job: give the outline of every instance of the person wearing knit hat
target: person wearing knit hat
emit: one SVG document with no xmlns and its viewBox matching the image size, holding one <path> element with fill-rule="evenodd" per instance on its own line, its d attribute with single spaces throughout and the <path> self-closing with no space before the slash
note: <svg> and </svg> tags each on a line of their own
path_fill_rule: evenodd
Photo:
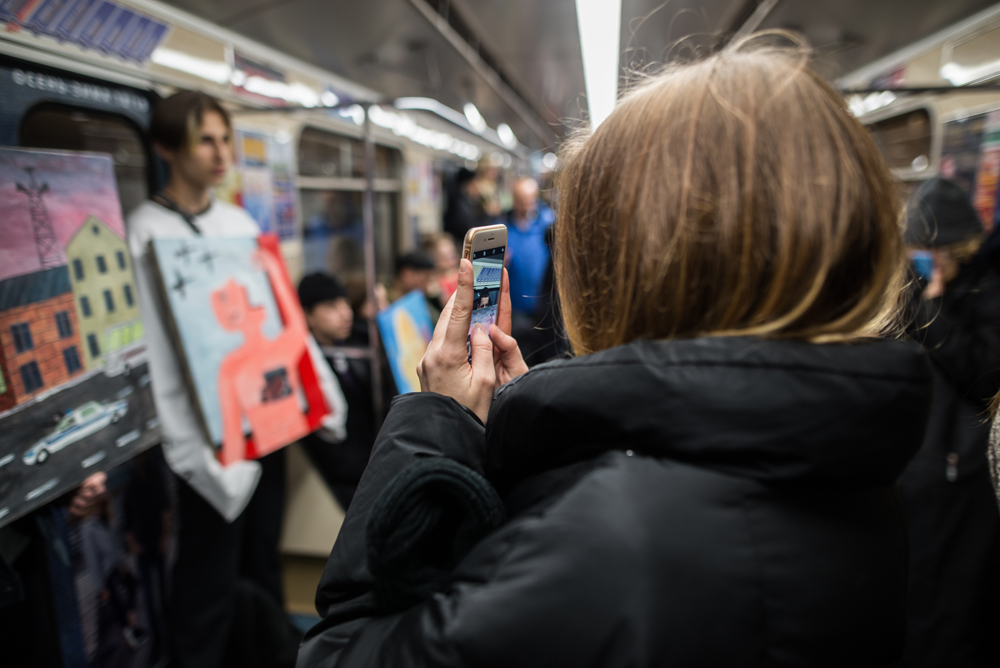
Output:
<svg viewBox="0 0 1000 668">
<path fill-rule="evenodd" d="M 345 286 L 336 277 L 323 273 L 313 273 L 304 277 L 299 284 L 298 293 L 311 333 L 320 345 L 327 361 L 337 378 L 347 403 L 346 438 L 343 442 L 332 445 L 310 435 L 301 441 L 302 447 L 338 503 L 346 510 L 350 504 L 359 481 L 366 467 L 376 435 L 376 417 L 373 403 L 371 363 L 368 359 L 346 355 L 340 347 L 361 344 L 351 339 L 354 317 Z M 386 386 L 385 391 L 392 395 L 394 389 Z"/>
<path fill-rule="evenodd" d="M 1000 665 L 1000 652 L 991 638 L 1000 615 L 1000 583 L 995 572 L 1000 553 L 1000 512 L 992 494 L 986 453 L 989 428 L 986 418 L 991 398 L 1000 391 L 1000 259 L 983 245 L 984 229 L 967 195 L 955 182 L 935 177 L 914 190 L 907 211 L 904 240 L 911 249 L 928 252 L 934 265 L 925 281 L 911 281 L 909 335 L 923 345 L 934 368 L 934 397 L 923 444 L 898 481 L 909 529 L 910 554 L 907 640 L 903 663 L 907 667 Z"/>
<path fill-rule="evenodd" d="M 344 287 L 335 277 L 322 273 L 313 273 L 304 277 L 298 287 L 298 293 L 301 304 L 306 315 L 308 325 L 314 337 L 321 346 L 331 346 L 339 344 L 346 340 L 350 335 L 353 323 L 353 313 Z"/>
<path fill-rule="evenodd" d="M 904 240 L 907 246 L 934 248 L 955 244 L 983 235 L 983 228 L 977 214 L 964 190 L 953 181 L 940 177 L 935 177 L 924 182 L 914 191 L 907 212 Z"/>
</svg>

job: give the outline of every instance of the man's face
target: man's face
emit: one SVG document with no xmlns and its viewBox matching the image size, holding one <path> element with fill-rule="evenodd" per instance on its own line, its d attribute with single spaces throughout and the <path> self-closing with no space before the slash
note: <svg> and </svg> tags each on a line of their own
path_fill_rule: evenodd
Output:
<svg viewBox="0 0 1000 668">
<path fill-rule="evenodd" d="M 514 212 L 520 217 L 524 217 L 537 208 L 537 203 L 538 187 L 532 180 L 524 180 L 517 182 L 512 190 Z"/>
<path fill-rule="evenodd" d="M 444 273 L 455 269 L 459 266 L 460 258 L 455 244 L 451 239 L 443 238 L 437 244 L 435 261 L 437 271 Z"/>
<path fill-rule="evenodd" d="M 204 115 L 197 140 L 190 151 L 171 151 L 159 149 L 161 155 L 171 168 L 171 174 L 197 187 L 208 188 L 218 185 L 224 178 L 232 160 L 232 154 L 230 140 L 231 131 L 220 114 L 208 110 Z"/>
<path fill-rule="evenodd" d="M 425 293 L 428 291 L 434 270 L 428 269 L 419 269 L 406 267 L 401 270 L 399 274 L 399 284 L 401 291 L 405 294 L 415 290 L 419 290 Z"/>
<path fill-rule="evenodd" d="M 353 322 L 353 313 L 347 298 L 339 298 L 334 300 L 323 301 L 315 305 L 307 315 L 307 320 L 309 328 L 320 343 L 329 344 L 341 342 L 347 339 L 350 335 Z"/>
</svg>

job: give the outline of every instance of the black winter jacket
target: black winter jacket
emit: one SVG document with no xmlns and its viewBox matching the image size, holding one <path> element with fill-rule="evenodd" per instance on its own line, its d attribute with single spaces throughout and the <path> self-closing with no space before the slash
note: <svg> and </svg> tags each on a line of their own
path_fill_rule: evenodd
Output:
<svg viewBox="0 0 1000 668">
<path fill-rule="evenodd" d="M 323 575 L 316 602 L 324 619 L 308 633 L 300 649 L 298 668 L 343 666 L 891 666 L 902 652 L 906 587 L 906 534 L 893 482 L 921 442 L 930 395 L 931 370 L 919 346 L 895 342 L 827 346 L 746 338 L 706 338 L 667 342 L 641 341 L 581 358 L 540 365 L 499 390 L 485 429 L 474 415 L 449 398 L 425 392 L 396 398 Z M 446 590 L 403 612 L 388 614 L 377 606 L 366 561 L 365 528 L 378 494 L 398 473 L 419 458 L 448 456 L 482 474 L 497 488 L 507 507 L 509 522 L 477 544 L 458 565 Z"/>
<path fill-rule="evenodd" d="M 923 300 L 915 289 L 913 297 L 915 317 L 910 329 L 912 336 L 924 345 L 934 365 L 934 396 L 923 446 L 898 480 L 910 535 L 910 580 L 907 647 L 903 664 L 908 668 L 1000 666 L 1000 648 L 994 640 L 1000 619 L 1000 580 L 996 576 L 1000 550 L 1000 518 L 991 487 L 987 459 L 989 402 L 1000 389 L 1000 253 L 986 248 L 974 261 L 963 268 L 938 299 Z"/>
</svg>

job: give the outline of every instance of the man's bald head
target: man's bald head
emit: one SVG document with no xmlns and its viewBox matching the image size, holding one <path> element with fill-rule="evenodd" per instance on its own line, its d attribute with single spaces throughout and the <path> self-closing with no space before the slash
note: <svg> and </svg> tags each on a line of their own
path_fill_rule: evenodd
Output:
<svg viewBox="0 0 1000 668">
<path fill-rule="evenodd" d="M 513 209 L 515 214 L 520 217 L 526 217 L 537 208 L 537 202 L 539 187 L 537 183 L 533 178 L 527 177 L 523 177 L 516 180 L 512 187 L 513 205 Z"/>
</svg>

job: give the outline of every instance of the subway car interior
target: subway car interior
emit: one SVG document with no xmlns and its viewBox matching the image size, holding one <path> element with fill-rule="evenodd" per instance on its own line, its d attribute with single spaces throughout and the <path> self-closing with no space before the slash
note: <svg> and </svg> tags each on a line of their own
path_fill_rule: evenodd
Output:
<svg viewBox="0 0 1000 668">
<path fill-rule="evenodd" d="M 1000 108 L 1000 4 L 987 0 L 0 0 L 0 665 L 36 667 L 454 665 L 1000 666 L 994 632 L 1000 622 L 1000 427 L 991 431 L 1000 388 Z"/>
</svg>

